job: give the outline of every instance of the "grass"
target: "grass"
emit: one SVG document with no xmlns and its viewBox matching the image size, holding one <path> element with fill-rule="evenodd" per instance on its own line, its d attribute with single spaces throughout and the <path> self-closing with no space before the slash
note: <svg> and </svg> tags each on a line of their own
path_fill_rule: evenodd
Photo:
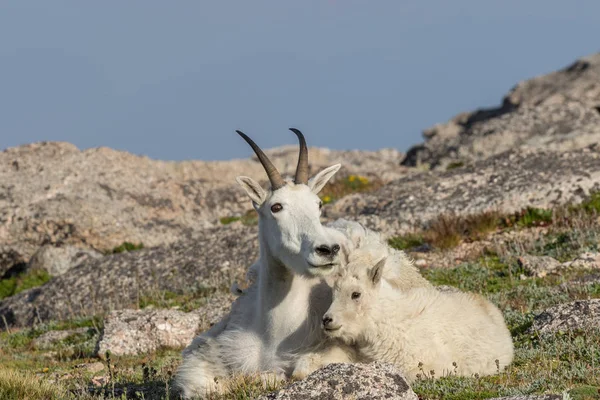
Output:
<svg viewBox="0 0 600 400">
<path fill-rule="evenodd" d="M 143 243 L 133 244 L 135 243 L 127 242 L 128 241 L 124 242 L 120 245 L 114 248 L 111 252 L 112 254 L 116 254 L 118 253 L 135 251 L 143 249 L 144 247 Z"/>
<path fill-rule="evenodd" d="M 30 270 L 9 278 L 7 279 L 0 280 L 0 300 L 17 294 L 28 289 L 40 286 L 49 281 L 51 277 L 46 270 Z"/>
<path fill-rule="evenodd" d="M 464 162 L 460 161 L 456 161 L 449 163 L 446 168 L 446 170 L 451 170 L 460 168 L 464 166 L 465 164 Z"/>
<path fill-rule="evenodd" d="M 243 225 L 249 226 L 258 225 L 258 213 L 253 209 L 248 211 L 240 216 L 233 216 L 223 217 L 219 220 L 221 224 L 226 225 L 230 224 L 234 222 L 241 221 Z"/>
<path fill-rule="evenodd" d="M 369 179 L 363 176 L 357 175 L 350 175 L 342 179 L 331 181 L 325 186 L 321 192 L 321 199 L 324 204 L 332 203 L 341 198 L 352 193 L 367 192 L 376 190 L 382 186 L 383 182 L 377 179 Z"/>
<path fill-rule="evenodd" d="M 139 298 L 138 305 L 139 308 L 145 308 L 151 306 L 158 308 L 176 308 L 185 312 L 189 312 L 199 308 L 205 304 L 210 296 L 218 290 L 212 287 L 202 287 L 196 290 L 183 293 L 177 293 L 170 291 L 154 291 L 141 294 Z"/>
<path fill-rule="evenodd" d="M 27 399 L 31 400 L 44 399 L 65 399 L 66 393 L 63 387 L 51 383 L 47 381 L 41 380 L 32 373 L 24 371 L 18 371 L 0 366 L 0 399 Z"/>
<path fill-rule="evenodd" d="M 493 211 L 487 211 L 480 213 L 463 216 L 452 213 L 441 214 L 430 223 L 428 227 L 419 231 L 393 237 L 389 241 L 390 246 L 402 250 L 407 250 L 425 244 L 437 249 L 444 250 L 453 248 L 464 242 L 470 242 L 485 239 L 490 233 L 503 230 L 522 229 L 537 227 L 555 227 L 555 231 L 562 231 L 562 235 L 568 235 L 565 231 L 582 231 L 583 226 L 592 222 L 600 213 L 600 192 L 591 194 L 589 198 L 578 205 L 561 207 L 554 210 L 532 207 L 528 207 L 518 212 L 510 214 L 503 214 Z M 565 236 L 563 240 L 570 240 Z"/>
</svg>

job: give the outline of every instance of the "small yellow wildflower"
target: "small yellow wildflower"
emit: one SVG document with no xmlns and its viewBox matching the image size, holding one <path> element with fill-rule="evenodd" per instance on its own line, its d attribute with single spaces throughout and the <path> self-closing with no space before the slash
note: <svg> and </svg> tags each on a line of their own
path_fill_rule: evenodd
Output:
<svg viewBox="0 0 600 400">
<path fill-rule="evenodd" d="M 322 198 L 323 203 L 325 203 L 326 204 L 331 202 L 332 201 L 331 196 L 327 195 Z"/>
<path fill-rule="evenodd" d="M 348 179 L 349 182 L 354 182 L 357 178 L 357 176 L 355 175 L 350 175 Z"/>
<path fill-rule="evenodd" d="M 366 177 L 360 176 L 358 178 L 360 182 L 360 183 L 365 184 L 369 183 L 368 182 L 368 179 Z"/>
<path fill-rule="evenodd" d="M 42 370 L 43 373 L 46 373 L 50 370 L 49 369 L 48 367 L 44 367 Z"/>
</svg>

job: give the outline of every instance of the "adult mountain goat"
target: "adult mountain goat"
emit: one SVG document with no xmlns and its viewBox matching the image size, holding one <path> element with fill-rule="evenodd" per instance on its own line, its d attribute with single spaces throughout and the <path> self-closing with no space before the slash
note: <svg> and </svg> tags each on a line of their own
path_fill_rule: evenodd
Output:
<svg viewBox="0 0 600 400">
<path fill-rule="evenodd" d="M 339 339 L 357 349 L 359 358 L 363 361 L 381 361 L 393 363 L 399 366 L 409 380 L 414 380 L 419 373 L 434 371 L 436 376 L 452 373 L 468 376 L 473 374 L 486 375 L 491 374 L 511 363 L 513 358 L 513 343 L 500 310 L 485 298 L 477 294 L 458 292 L 441 292 L 432 287 L 424 287 L 402 290 L 395 288 L 383 278 L 387 258 L 377 259 L 367 247 L 351 253 L 348 266 L 341 268 L 334 284 L 333 301 L 323 318 L 323 329 L 328 337 Z M 312 357 L 313 369 L 318 367 L 319 360 Z"/>
<path fill-rule="evenodd" d="M 183 352 L 184 360 L 177 373 L 176 382 L 185 397 L 225 390 L 220 380 L 234 373 L 243 374 L 270 372 L 280 376 L 289 376 L 293 370 L 295 357 L 323 343 L 324 339 L 319 323 L 331 300 L 331 288 L 313 271 L 332 269 L 339 261 L 341 245 L 336 240 L 336 231 L 324 229 L 320 221 L 322 203 L 317 194 L 341 166 L 336 164 L 320 172 L 309 181 L 308 176 L 308 151 L 304 137 L 299 130 L 292 129 L 300 141 L 299 159 L 294 181 L 286 181 L 259 147 L 244 133 L 236 131 L 252 148 L 265 169 L 271 185 L 270 190 L 265 190 L 250 177 L 238 177 L 237 181 L 247 193 L 260 218 L 258 222 L 260 250 L 259 260 L 252 266 L 256 271 L 256 282 L 236 299 L 228 316 L 208 331 L 195 338 Z M 342 361 L 347 360 L 344 352 L 335 353 L 334 360 Z"/>
</svg>

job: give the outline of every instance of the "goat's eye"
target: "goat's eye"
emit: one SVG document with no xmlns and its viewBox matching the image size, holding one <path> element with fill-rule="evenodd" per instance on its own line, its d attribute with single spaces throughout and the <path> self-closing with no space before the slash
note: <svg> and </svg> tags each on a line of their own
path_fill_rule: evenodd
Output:
<svg viewBox="0 0 600 400">
<path fill-rule="evenodd" d="M 352 299 L 355 300 L 360 298 L 361 297 L 361 293 L 357 292 L 353 292 L 351 296 Z"/>
<path fill-rule="evenodd" d="M 321 210 L 323 206 L 323 203 L 321 202 L 319 202 L 319 210 Z"/>
<path fill-rule="evenodd" d="M 276 203 L 271 206 L 271 211 L 274 213 L 276 213 L 282 210 L 283 208 L 281 204 L 280 203 Z"/>
</svg>

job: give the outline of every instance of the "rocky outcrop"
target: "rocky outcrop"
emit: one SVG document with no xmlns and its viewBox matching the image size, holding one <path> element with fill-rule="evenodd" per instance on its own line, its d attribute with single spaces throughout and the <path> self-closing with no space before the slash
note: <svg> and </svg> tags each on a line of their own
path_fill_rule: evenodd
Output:
<svg viewBox="0 0 600 400">
<path fill-rule="evenodd" d="M 589 300 L 579 300 L 549 308 L 535 317 L 534 322 L 529 332 L 538 332 L 542 334 L 564 331 L 592 328 L 598 328 L 600 325 L 600 299 L 593 299 Z"/>
<path fill-rule="evenodd" d="M 134 355 L 151 353 L 162 347 L 173 348 L 181 348 L 187 345 L 200 330 L 200 316 L 196 313 L 186 313 L 175 310 L 166 310 L 144 309 L 142 310 L 121 310 L 110 312 L 105 319 L 104 330 L 98 346 L 98 356 L 103 357 L 107 351 L 112 355 Z"/>
<path fill-rule="evenodd" d="M 42 247 L 32 256 L 27 265 L 27 270 L 45 270 L 51 276 L 58 276 L 63 274 L 72 268 L 85 261 L 97 259 L 103 256 L 101 253 L 88 249 L 84 249 L 73 246 L 68 246 L 58 247 L 47 245 Z"/>
<path fill-rule="evenodd" d="M 497 108 L 459 114 L 447 123 L 439 124 L 424 131 L 425 142 L 410 149 L 401 164 L 409 166 L 424 164 L 441 169 L 486 158 L 509 150 L 542 149 L 560 151 L 579 149 L 600 143 L 600 53 L 580 59 L 563 70 L 521 82 L 506 95 L 501 106 Z"/>
<path fill-rule="evenodd" d="M 144 296 L 157 296 L 166 291 L 177 293 L 220 290 L 227 293 L 232 279 L 243 280 L 246 269 L 258 256 L 257 228 L 241 226 L 214 227 L 187 241 L 130 252 L 111 255 L 98 259 L 86 261 L 73 268 L 66 274 L 55 277 L 42 286 L 25 291 L 0 302 L 0 320 L 4 317 L 11 326 L 28 326 L 40 322 L 84 316 L 129 307 L 137 308 L 140 298 Z"/>
<path fill-rule="evenodd" d="M 442 213 L 452 213 L 460 215 L 474 214 L 490 210 L 506 213 L 518 211 L 528 206 L 548 208 L 565 203 L 579 203 L 592 192 L 600 190 L 600 148 L 595 150 L 585 149 L 558 153 L 544 150 L 526 151 L 512 151 L 500 154 L 465 167 L 447 171 L 429 171 L 404 177 L 389 183 L 373 193 L 349 195 L 326 207 L 325 212 L 330 217 L 344 217 L 358 220 L 370 227 L 388 234 L 397 234 L 424 226 Z"/>
<path fill-rule="evenodd" d="M 386 399 L 409 400 L 418 400 L 417 396 L 412 390 L 399 370 L 389 364 L 375 362 L 368 364 L 331 364 L 314 372 L 305 379 L 276 392 L 260 397 L 261 400 L 299 400 L 312 399 L 316 400 L 325 399 L 349 399 L 347 398 L 381 400 Z"/>
<path fill-rule="evenodd" d="M 266 178 L 262 165 L 254 159 L 209 162 L 199 161 L 172 162 L 155 160 L 107 148 L 97 148 L 81 151 L 72 144 L 60 142 L 42 142 L 7 149 L 0 153 L 0 242 L 6 250 L 0 252 L 0 275 L 11 266 L 10 259 L 27 261 L 43 245 L 61 246 L 66 244 L 106 251 L 127 241 L 152 246 L 167 244 L 192 236 L 193 232 L 219 225 L 219 218 L 242 214 L 253 207 L 235 181 L 236 176 L 247 175 L 264 182 Z M 398 164 L 402 155 L 394 149 L 384 149 L 376 152 L 360 151 L 339 151 L 311 148 L 310 163 L 313 171 L 338 162 L 344 163 L 341 175 L 355 173 L 392 178 L 400 176 Z M 285 174 L 292 174 L 296 166 L 299 149 L 295 145 L 266 151 L 273 156 L 273 162 Z M 232 132 L 232 141 L 241 139 Z M 290 142 L 294 143 L 294 136 L 290 132 Z"/>
</svg>

